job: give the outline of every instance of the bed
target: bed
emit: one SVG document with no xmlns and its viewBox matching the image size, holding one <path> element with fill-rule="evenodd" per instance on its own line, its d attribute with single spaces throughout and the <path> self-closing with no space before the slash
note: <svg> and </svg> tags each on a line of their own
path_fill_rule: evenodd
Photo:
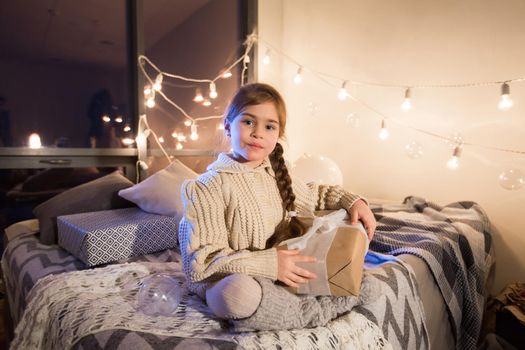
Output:
<svg viewBox="0 0 525 350">
<path fill-rule="evenodd" d="M 17 330 L 11 346 L 15 349 L 33 348 L 110 349 L 177 349 L 181 348 L 210 349 L 332 349 L 347 348 L 474 349 L 478 339 L 483 311 L 493 265 L 491 226 L 484 211 L 474 202 L 458 202 L 443 206 L 415 197 L 407 197 L 401 204 L 371 204 L 378 223 L 375 237 L 370 246 L 371 253 L 367 257 L 365 274 L 375 280 L 375 297 L 323 327 L 288 331 L 232 333 L 225 322 L 215 319 L 204 303 L 186 291 L 174 317 L 149 317 L 135 311 L 136 294 L 142 280 L 149 275 L 168 272 L 180 281 L 180 286 L 184 291 L 184 277 L 181 271 L 180 254 L 176 248 L 131 258 L 94 268 L 90 268 L 57 245 L 43 245 L 38 238 L 38 223 L 33 219 L 10 227 L 11 237 L 2 258 L 2 268 L 12 321 Z"/>
</svg>

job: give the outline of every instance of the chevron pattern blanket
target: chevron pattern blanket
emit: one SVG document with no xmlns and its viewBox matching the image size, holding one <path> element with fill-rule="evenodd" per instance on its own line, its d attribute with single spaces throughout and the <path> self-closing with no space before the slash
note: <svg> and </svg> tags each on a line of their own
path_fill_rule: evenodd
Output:
<svg viewBox="0 0 525 350">
<path fill-rule="evenodd" d="M 494 260 L 490 222 L 482 208 L 474 202 L 455 202 L 444 207 L 417 197 L 407 197 L 403 204 L 377 206 L 372 208 L 378 222 L 376 234 L 370 246 L 372 250 L 392 255 L 413 254 L 425 260 L 433 274 L 440 289 L 448 309 L 456 342 L 456 349 L 475 349 L 481 327 L 486 292 L 485 285 Z M 389 339 L 388 332 L 390 320 L 387 309 L 383 318 L 376 321 Z M 394 327 L 396 333 L 400 332 Z"/>
</svg>

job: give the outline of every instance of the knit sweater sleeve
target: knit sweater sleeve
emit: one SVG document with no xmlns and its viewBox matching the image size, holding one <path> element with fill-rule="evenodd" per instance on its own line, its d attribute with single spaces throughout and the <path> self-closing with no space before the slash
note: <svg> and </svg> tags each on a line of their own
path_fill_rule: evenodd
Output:
<svg viewBox="0 0 525 350">
<path fill-rule="evenodd" d="M 355 202 L 361 199 L 365 201 L 368 204 L 367 200 L 360 196 L 344 189 L 338 185 L 319 185 L 313 182 L 306 184 L 300 180 L 293 178 L 294 188 L 294 192 L 296 196 L 296 205 L 299 211 L 330 210 L 336 210 L 345 208 L 348 212 Z"/>
<path fill-rule="evenodd" d="M 234 240 L 228 230 L 226 222 L 227 208 L 225 197 L 219 176 L 208 181 L 190 180 L 183 183 L 181 191 L 185 209 L 185 213 L 179 225 L 179 239 L 184 271 L 187 277 L 193 282 L 201 282 L 213 276 L 222 276 L 235 273 L 244 273 L 249 275 L 266 277 L 275 280 L 277 276 L 277 256 L 276 249 L 272 249 L 253 251 L 246 249 L 234 249 L 231 244 Z"/>
</svg>

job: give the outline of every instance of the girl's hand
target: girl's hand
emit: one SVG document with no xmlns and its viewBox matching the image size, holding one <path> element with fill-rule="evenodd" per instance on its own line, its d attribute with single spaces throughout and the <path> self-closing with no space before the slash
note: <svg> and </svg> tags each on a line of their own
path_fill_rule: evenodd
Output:
<svg viewBox="0 0 525 350">
<path fill-rule="evenodd" d="M 309 279 L 313 279 L 317 277 L 314 273 L 300 267 L 296 266 L 296 262 L 316 262 L 316 257 L 300 255 L 298 249 L 294 250 L 277 250 L 278 264 L 278 274 L 277 279 L 289 286 L 297 288 L 300 283 L 306 283 Z"/>
<path fill-rule="evenodd" d="M 373 237 L 377 224 L 374 216 L 372 212 L 366 203 L 361 199 L 353 204 L 349 212 L 351 220 L 351 224 L 356 224 L 360 220 L 363 224 L 364 227 L 367 231 L 369 240 L 371 241 Z"/>
</svg>

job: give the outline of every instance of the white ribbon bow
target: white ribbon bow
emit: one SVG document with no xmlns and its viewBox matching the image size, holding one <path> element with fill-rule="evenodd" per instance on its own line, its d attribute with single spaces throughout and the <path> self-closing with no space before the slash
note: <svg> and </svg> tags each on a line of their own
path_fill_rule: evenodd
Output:
<svg viewBox="0 0 525 350">
<path fill-rule="evenodd" d="M 325 216 L 314 216 L 314 220 L 312 225 L 306 233 L 302 236 L 285 241 L 285 242 L 290 250 L 297 249 L 301 250 L 305 248 L 310 237 L 318 232 L 320 234 L 332 231 L 343 223 L 347 215 L 346 209 L 341 209 L 337 211 L 329 214 Z"/>
</svg>

